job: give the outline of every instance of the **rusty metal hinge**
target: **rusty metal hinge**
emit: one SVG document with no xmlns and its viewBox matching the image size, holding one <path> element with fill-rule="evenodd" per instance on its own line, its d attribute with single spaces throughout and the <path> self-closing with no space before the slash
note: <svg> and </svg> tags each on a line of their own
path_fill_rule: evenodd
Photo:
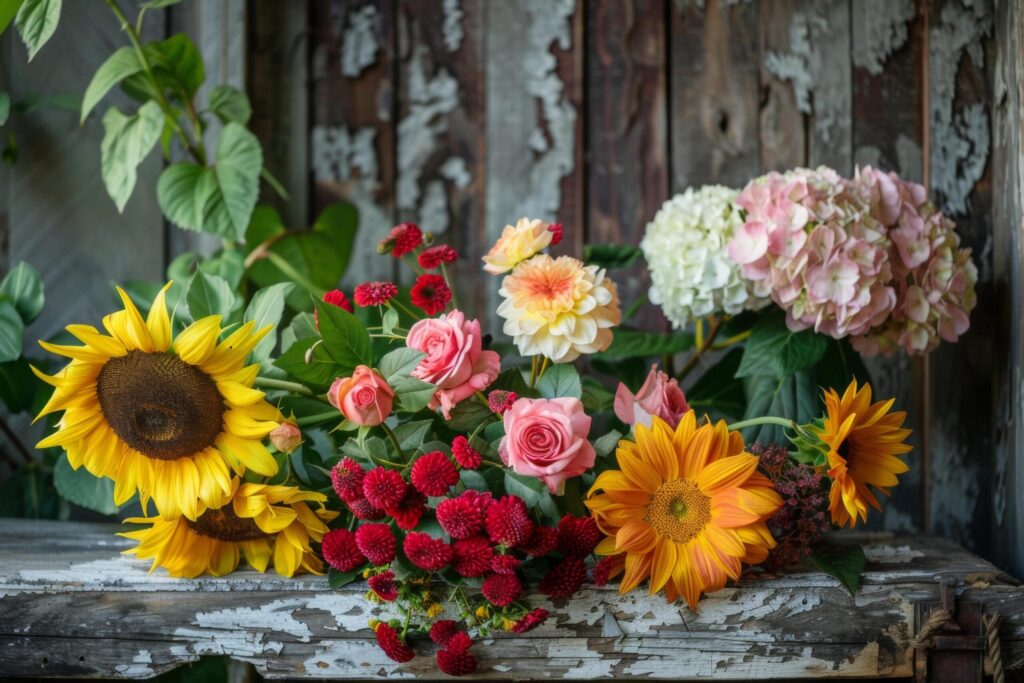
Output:
<svg viewBox="0 0 1024 683">
<path fill-rule="evenodd" d="M 915 680 L 919 683 L 982 683 L 985 670 L 986 637 L 983 625 L 984 607 L 982 603 L 957 600 L 955 585 L 946 583 L 940 587 L 940 601 L 915 602 L 915 630 L 918 634 L 915 651 Z"/>
</svg>

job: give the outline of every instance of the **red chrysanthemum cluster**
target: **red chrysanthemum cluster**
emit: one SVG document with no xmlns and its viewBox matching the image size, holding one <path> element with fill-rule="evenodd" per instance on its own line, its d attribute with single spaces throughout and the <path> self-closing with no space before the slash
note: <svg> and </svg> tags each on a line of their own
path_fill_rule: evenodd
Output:
<svg viewBox="0 0 1024 683">
<path fill-rule="evenodd" d="M 434 622 L 429 629 L 429 636 L 431 640 L 441 647 L 445 647 L 454 635 L 459 631 L 457 622 L 451 620 L 445 619 Z"/>
<path fill-rule="evenodd" d="M 418 257 L 418 262 L 421 267 L 426 270 L 432 270 L 438 268 L 441 264 L 454 262 L 458 259 L 459 255 L 453 248 L 447 245 L 436 245 L 428 248 L 421 252 Z"/>
<path fill-rule="evenodd" d="M 362 524 L 355 532 L 355 542 L 362 554 L 375 566 L 387 565 L 395 559 L 396 553 L 396 540 L 389 525 L 382 523 Z"/>
<path fill-rule="evenodd" d="M 406 494 L 407 485 L 399 472 L 383 467 L 377 467 L 367 472 L 363 480 L 362 488 L 364 497 L 376 508 L 385 510 L 398 507 L 402 502 Z"/>
<path fill-rule="evenodd" d="M 394 283 L 387 281 L 374 281 L 362 283 L 356 286 L 353 293 L 353 298 L 356 304 L 361 307 L 369 307 L 373 306 L 384 305 L 398 294 L 398 288 Z"/>
<path fill-rule="evenodd" d="M 516 574 L 504 574 L 492 573 L 485 578 L 480 591 L 490 603 L 498 607 L 505 607 L 517 599 L 522 593 L 522 583 Z"/>
<path fill-rule="evenodd" d="M 515 391 L 493 390 L 488 395 L 488 405 L 491 411 L 499 415 L 503 415 L 511 408 L 513 403 L 519 398 Z"/>
<path fill-rule="evenodd" d="M 494 573 L 501 574 L 512 575 L 516 573 L 521 565 L 521 560 L 512 555 L 503 554 L 493 556 L 491 568 Z"/>
<path fill-rule="evenodd" d="M 481 466 L 482 460 L 481 454 L 472 447 L 465 436 L 459 435 L 453 441 L 451 445 L 452 454 L 459 466 L 465 469 L 474 470 Z"/>
<path fill-rule="evenodd" d="M 407 487 L 405 495 L 399 505 L 385 510 L 386 514 L 394 518 L 397 526 L 404 530 L 412 530 L 417 526 L 426 510 L 427 498 L 413 487 Z"/>
<path fill-rule="evenodd" d="M 362 487 L 365 471 L 361 466 L 349 457 L 345 457 L 336 465 L 332 468 L 331 473 L 332 486 L 339 497 L 346 503 L 355 501 L 363 497 Z"/>
<path fill-rule="evenodd" d="M 576 558 L 584 558 L 592 553 L 603 536 L 592 517 L 574 517 L 566 514 L 560 521 L 558 527 L 558 539 L 557 546 L 559 551 L 567 557 Z"/>
<path fill-rule="evenodd" d="M 397 662 L 402 663 L 410 661 L 414 658 L 415 654 L 411 647 L 409 646 L 396 629 L 386 623 L 381 623 L 376 626 L 376 636 L 377 642 L 380 647 L 389 658 Z"/>
<path fill-rule="evenodd" d="M 534 629 L 543 624 L 547 619 L 549 615 L 548 610 L 541 608 L 535 608 L 518 620 L 512 628 L 512 632 L 518 634 L 525 633 Z"/>
<path fill-rule="evenodd" d="M 442 451 L 434 451 L 423 455 L 416 460 L 413 465 L 410 478 L 413 485 L 418 491 L 427 496 L 441 496 L 446 494 L 450 487 L 454 486 L 459 480 L 459 475 L 454 465 Z"/>
<path fill-rule="evenodd" d="M 542 579 L 538 586 L 539 591 L 553 600 L 565 600 L 572 596 L 583 586 L 587 579 L 587 569 L 584 560 L 580 558 L 568 558 L 555 565 Z"/>
<path fill-rule="evenodd" d="M 485 514 L 491 502 L 491 497 L 489 493 L 481 493 L 474 490 L 468 490 L 454 498 L 449 498 L 439 503 L 435 511 L 437 519 L 442 528 L 454 539 L 464 539 L 478 534 L 483 528 Z"/>
<path fill-rule="evenodd" d="M 445 280 L 441 275 L 428 273 L 419 275 L 410 290 L 410 297 L 412 304 L 432 316 L 444 310 L 452 298 L 452 293 Z"/>
<path fill-rule="evenodd" d="M 625 564 L 625 554 L 618 554 L 601 558 L 595 565 L 592 572 L 594 585 L 601 587 L 605 586 L 610 580 L 623 572 Z"/>
<path fill-rule="evenodd" d="M 388 236 L 378 243 L 378 253 L 391 253 L 393 257 L 400 258 L 418 248 L 423 243 L 423 233 L 415 223 L 402 223 L 393 228 Z"/>
<path fill-rule="evenodd" d="M 433 538 L 424 532 L 411 532 L 404 538 L 403 549 L 410 562 L 421 569 L 428 571 L 437 571 L 443 569 L 451 563 L 453 555 L 453 548 L 443 540 Z"/>
<path fill-rule="evenodd" d="M 543 557 L 553 552 L 556 548 L 558 544 L 559 533 L 556 528 L 541 526 L 536 526 L 533 531 L 528 541 L 521 548 L 529 557 Z"/>
<path fill-rule="evenodd" d="M 553 224 L 549 224 L 548 229 L 552 234 L 551 245 L 558 245 L 563 239 L 564 231 L 562 223 L 554 223 Z"/>
<path fill-rule="evenodd" d="M 453 569 L 461 576 L 470 578 L 483 576 L 490 571 L 494 555 L 494 550 L 488 539 L 482 536 L 476 536 L 469 538 L 456 540 L 453 546 Z"/>
<path fill-rule="evenodd" d="M 334 569 L 340 572 L 349 572 L 365 564 L 367 559 L 360 550 L 356 541 L 355 534 L 347 529 L 334 529 L 326 533 L 323 538 L 321 548 L 324 560 Z"/>
<path fill-rule="evenodd" d="M 486 521 L 486 528 L 491 539 L 494 543 L 512 547 L 518 546 L 528 541 L 533 532 L 534 526 L 525 504 L 522 499 L 516 496 L 505 496 L 490 505 L 487 512 Z"/>
<path fill-rule="evenodd" d="M 448 636 L 446 644 L 436 653 L 436 662 L 438 667 L 443 673 L 453 676 L 459 676 L 471 674 L 476 670 L 477 660 L 469 651 L 472 641 L 466 631 L 457 631 Z"/>
<path fill-rule="evenodd" d="M 395 573 L 389 570 L 382 573 L 370 577 L 367 581 L 369 588 L 381 599 L 385 601 L 390 602 L 397 600 L 398 596 L 398 588 L 395 579 Z"/>
</svg>

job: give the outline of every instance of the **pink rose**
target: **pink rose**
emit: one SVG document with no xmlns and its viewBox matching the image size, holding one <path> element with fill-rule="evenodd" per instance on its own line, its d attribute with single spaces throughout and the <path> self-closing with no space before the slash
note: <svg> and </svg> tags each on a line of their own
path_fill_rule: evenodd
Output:
<svg viewBox="0 0 1024 683">
<path fill-rule="evenodd" d="M 335 379 L 328 392 L 328 400 L 350 421 L 361 426 L 378 426 L 391 414 L 394 394 L 392 387 L 375 371 L 363 364 L 356 368 L 351 377 Z"/>
<path fill-rule="evenodd" d="M 433 409 L 440 407 L 446 419 L 450 418 L 450 412 L 455 405 L 477 392 L 487 388 L 496 378 L 500 371 L 500 358 L 496 352 L 482 349 L 482 336 L 479 320 L 468 320 L 460 310 L 454 310 L 440 317 L 420 320 L 412 326 L 407 337 L 407 346 L 427 354 L 411 373 L 413 377 L 435 385 L 437 389 L 429 405 Z"/>
<path fill-rule="evenodd" d="M 642 424 L 651 428 L 653 415 L 661 418 L 674 429 L 683 415 L 690 410 L 683 392 L 676 379 L 670 377 L 653 365 L 643 385 L 635 395 L 622 383 L 619 384 L 614 401 L 614 410 L 617 417 L 628 425 Z"/>
<path fill-rule="evenodd" d="M 585 414 L 582 402 L 574 398 L 536 399 L 521 398 L 514 403 L 504 417 L 505 434 L 499 446 L 499 453 L 504 463 L 519 474 L 536 477 L 542 480 L 553 494 L 563 494 L 565 480 L 580 475 L 595 464 L 596 452 L 587 439 L 592 419 Z"/>
</svg>

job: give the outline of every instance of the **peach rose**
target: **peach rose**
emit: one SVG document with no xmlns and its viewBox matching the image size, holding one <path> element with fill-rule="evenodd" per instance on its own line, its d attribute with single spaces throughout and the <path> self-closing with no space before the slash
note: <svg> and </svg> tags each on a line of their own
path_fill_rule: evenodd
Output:
<svg viewBox="0 0 1024 683">
<path fill-rule="evenodd" d="M 290 453 L 296 449 L 302 442 L 302 437 L 301 432 L 295 423 L 288 422 L 283 422 L 268 434 L 269 438 L 274 447 L 281 453 Z"/>
<path fill-rule="evenodd" d="M 542 480 L 553 494 L 562 495 L 566 479 L 578 476 L 594 465 L 596 452 L 587 439 L 592 419 L 585 414 L 582 402 L 575 398 L 564 397 L 552 399 L 518 399 L 504 417 L 505 434 L 499 446 L 499 453 L 504 463 L 519 474 L 536 477 Z"/>
<path fill-rule="evenodd" d="M 653 365 L 650 372 L 641 388 L 635 395 L 621 382 L 618 386 L 614 401 L 614 410 L 617 417 L 625 423 L 631 425 L 641 424 L 651 428 L 653 415 L 660 417 L 674 429 L 681 418 L 689 409 L 685 396 L 676 379 L 670 377 Z"/>
<path fill-rule="evenodd" d="M 435 385 L 437 389 L 429 405 L 433 409 L 440 407 L 446 419 L 450 418 L 450 413 L 456 404 L 489 386 L 500 373 L 500 358 L 496 352 L 482 349 L 482 337 L 479 320 L 468 320 L 460 310 L 454 310 L 440 317 L 420 320 L 412 326 L 407 337 L 407 346 L 427 354 L 411 373 L 413 377 Z"/>
<path fill-rule="evenodd" d="M 378 373 L 363 364 L 356 368 L 351 377 L 335 379 L 328 392 L 328 400 L 350 421 L 361 426 L 378 426 L 391 414 L 393 404 L 394 390 Z"/>
</svg>

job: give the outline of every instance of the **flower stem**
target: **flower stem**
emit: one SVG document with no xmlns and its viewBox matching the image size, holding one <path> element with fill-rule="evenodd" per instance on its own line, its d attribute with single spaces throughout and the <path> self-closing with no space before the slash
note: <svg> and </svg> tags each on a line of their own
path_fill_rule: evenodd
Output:
<svg viewBox="0 0 1024 683">
<path fill-rule="evenodd" d="M 286 276 L 318 298 L 322 298 L 326 291 L 318 287 L 307 278 L 296 270 L 288 261 L 274 251 L 267 250 L 264 256 L 269 260 Z"/>
<path fill-rule="evenodd" d="M 399 311 L 403 312 L 414 320 L 418 320 L 421 319 L 421 316 L 398 301 L 392 298 L 387 304 L 396 307 Z"/>
<path fill-rule="evenodd" d="M 451 293 L 451 305 L 453 309 L 458 309 L 459 307 L 457 296 L 454 285 L 450 277 L 445 263 L 440 263 L 440 270 Z"/>
<path fill-rule="evenodd" d="M 314 414 L 297 419 L 295 423 L 299 426 L 307 426 L 339 418 L 341 414 L 336 409 L 328 412 Z"/>
<path fill-rule="evenodd" d="M 537 377 L 538 382 L 542 378 L 548 368 L 550 364 L 550 359 L 545 356 L 542 360 L 541 365 Z"/>
<path fill-rule="evenodd" d="M 689 372 L 696 366 L 700 359 L 711 347 L 722 325 L 722 319 L 716 317 L 712 322 L 709 330 L 707 336 L 702 339 L 703 325 L 702 321 L 698 321 L 697 349 L 690 357 L 678 375 L 679 380 L 684 379 Z"/>
<path fill-rule="evenodd" d="M 403 459 L 403 452 L 399 441 L 396 434 L 394 432 L 386 423 L 382 422 L 379 426 L 385 431 L 396 451 L 397 456 L 400 460 Z"/>
<path fill-rule="evenodd" d="M 305 396 L 312 397 L 316 395 L 312 391 L 304 385 L 294 382 L 265 377 L 257 377 L 255 381 L 256 386 L 287 391 Z"/>
<path fill-rule="evenodd" d="M 798 428 L 795 422 L 787 418 L 771 416 L 763 416 L 737 422 L 729 426 L 729 431 L 737 431 L 748 427 L 762 425 L 775 425 L 790 429 L 797 430 Z"/>
<path fill-rule="evenodd" d="M 713 350 L 718 350 L 723 349 L 735 344 L 743 341 L 750 337 L 752 331 L 748 330 L 733 336 L 717 344 L 712 345 Z"/>
</svg>

